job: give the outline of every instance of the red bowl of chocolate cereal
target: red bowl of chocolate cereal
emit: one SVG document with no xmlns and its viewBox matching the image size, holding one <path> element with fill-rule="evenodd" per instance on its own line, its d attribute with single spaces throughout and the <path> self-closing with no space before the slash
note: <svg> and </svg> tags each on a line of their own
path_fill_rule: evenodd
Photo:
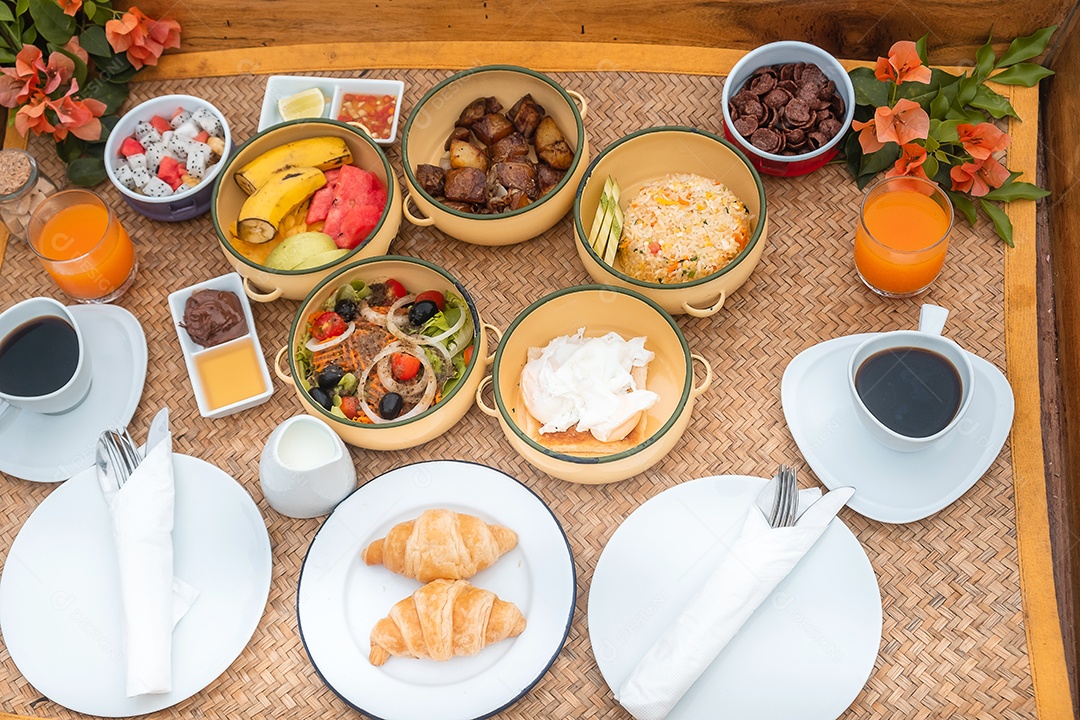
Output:
<svg viewBox="0 0 1080 720">
<path fill-rule="evenodd" d="M 854 90 L 847 72 L 834 57 L 817 46 L 797 41 L 782 41 L 761 46 L 744 56 L 734 67 L 725 82 L 722 95 L 722 106 L 725 136 L 743 151 L 757 170 L 764 174 L 787 177 L 807 174 L 827 164 L 836 154 L 841 140 L 852 120 L 854 109 Z"/>
</svg>

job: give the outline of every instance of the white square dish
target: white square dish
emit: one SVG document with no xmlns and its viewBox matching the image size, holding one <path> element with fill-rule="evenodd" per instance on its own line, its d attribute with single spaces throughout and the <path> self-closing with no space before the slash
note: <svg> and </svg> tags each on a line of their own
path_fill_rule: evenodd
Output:
<svg viewBox="0 0 1080 720">
<path fill-rule="evenodd" d="M 168 297 L 168 303 L 200 414 L 208 418 L 221 418 L 261 404 L 267 401 L 273 393 L 273 385 L 257 334 L 249 301 L 244 291 L 242 278 L 236 273 L 229 273 L 173 292 Z M 208 401 L 207 394 L 196 365 L 196 359 L 207 354 L 217 353 L 235 343 L 240 343 L 249 339 L 253 345 L 262 381 L 266 390 L 260 393 L 217 408 L 211 408 Z M 181 325 L 187 300 L 196 291 L 205 289 L 228 291 L 234 293 L 239 299 L 248 329 L 245 335 L 213 347 L 205 348 L 195 343 Z"/>
<path fill-rule="evenodd" d="M 258 127 L 260 132 L 283 121 L 278 111 L 278 100 L 311 88 L 318 88 L 327 100 L 321 118 L 337 119 L 344 94 L 381 95 L 391 95 L 395 97 L 395 107 L 388 137 L 372 138 L 379 145 L 390 145 L 396 140 L 404 88 L 404 82 L 396 80 L 356 78 L 335 78 L 312 76 L 270 76 L 267 81 Z"/>
<path fill-rule="evenodd" d="M 278 111 L 278 101 L 304 90 L 317 87 L 325 97 L 324 111 L 321 117 L 330 118 L 331 103 L 335 94 L 337 79 L 324 77 L 292 76 L 270 76 L 267 80 L 258 126 L 260 132 L 268 127 L 284 122 Z"/>
</svg>

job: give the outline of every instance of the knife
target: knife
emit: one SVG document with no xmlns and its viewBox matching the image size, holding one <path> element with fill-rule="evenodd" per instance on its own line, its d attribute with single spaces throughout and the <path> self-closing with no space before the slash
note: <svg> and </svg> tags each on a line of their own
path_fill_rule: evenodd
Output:
<svg viewBox="0 0 1080 720">
<path fill-rule="evenodd" d="M 147 440 L 144 449 L 144 457 L 160 442 L 168 437 L 169 433 L 169 412 L 167 407 L 163 407 L 155 416 L 152 421 L 148 431 Z"/>
</svg>

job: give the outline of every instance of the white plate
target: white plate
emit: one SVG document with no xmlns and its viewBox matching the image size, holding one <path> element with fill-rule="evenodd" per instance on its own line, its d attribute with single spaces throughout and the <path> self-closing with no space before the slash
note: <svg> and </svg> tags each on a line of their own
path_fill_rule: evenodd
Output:
<svg viewBox="0 0 1080 720">
<path fill-rule="evenodd" d="M 75 305 L 68 308 L 80 326 L 92 364 L 92 385 L 87 397 L 75 409 L 60 415 L 44 415 L 10 407 L 0 415 L 0 471 L 22 479 L 40 482 L 60 482 L 93 465 L 97 439 L 103 429 L 126 426 L 132 417 L 141 397 L 147 369 L 147 347 L 144 332 L 137 319 L 125 309 L 108 305 Z"/>
<path fill-rule="evenodd" d="M 259 511 L 247 492 L 223 471 L 199 459 L 174 454 L 176 489 L 174 540 L 175 575 L 199 589 L 200 596 L 174 629 L 172 693 L 126 698 L 119 579 L 111 523 L 94 469 L 84 471 L 53 491 L 29 517 L 13 543 L 0 578 L 0 627 L 7 650 L 18 669 L 36 690 L 62 706 L 81 713 L 109 717 L 140 715 L 169 707 L 204 689 L 237 658 L 252 636 L 265 607 L 271 576 L 271 555 L 268 535 Z"/>
<path fill-rule="evenodd" d="M 395 142 L 399 123 L 404 86 L 402 81 L 395 80 L 356 78 L 335 78 L 312 76 L 270 76 L 267 81 L 258 127 L 259 133 L 269 127 L 283 122 L 277 108 L 278 100 L 313 87 L 320 89 L 326 100 L 322 117 L 330 119 L 336 118 L 343 93 L 353 93 L 379 95 L 393 95 L 397 98 L 390 136 L 386 138 L 372 138 L 379 145 L 389 145 Z"/>
<path fill-rule="evenodd" d="M 317 532 L 302 567 L 297 598 L 300 633 L 310 658 L 323 681 L 349 705 L 372 718 L 429 720 L 435 712 L 441 720 L 484 718 L 517 701 L 545 674 L 564 644 L 573 616 L 576 593 L 575 570 L 569 544 L 555 516 L 539 497 L 512 477 L 484 465 L 455 461 L 430 461 L 398 468 L 369 481 L 340 504 Z M 422 586 L 417 581 L 394 574 L 382 566 L 367 566 L 358 558 L 361 550 L 396 524 L 414 518 L 428 508 L 444 508 L 471 514 L 516 531 L 520 544 L 469 581 L 519 606 L 528 624 L 522 635 L 487 647 L 476 655 L 441 662 L 392 657 L 380 668 L 368 662 L 370 629 L 398 602 Z"/>
<path fill-rule="evenodd" d="M 860 543 L 842 522 L 837 518 L 791 573 L 784 579 L 668 715 L 669 720 L 731 719 L 736 720 L 835 720 L 859 694 L 873 668 L 880 643 L 882 622 L 881 597 L 875 574 Z M 609 688 L 620 688 L 636 664 L 678 614 L 722 558 L 765 480 L 746 476 L 715 476 L 682 483 L 657 495 L 633 512 L 617 529 L 598 560 L 589 595 L 588 620 L 590 641 L 601 672 Z"/>
<path fill-rule="evenodd" d="M 881 522 L 904 523 L 920 520 L 950 505 L 974 485 L 998 456 L 1011 427 L 1015 405 L 1010 385 L 1000 371 L 990 363 L 969 353 L 975 375 L 974 395 L 964 419 L 950 434 L 922 451 L 907 453 L 890 450 L 876 442 L 857 417 L 847 382 L 848 362 L 853 349 L 873 334 L 859 334 L 826 341 L 801 352 L 785 369 L 782 384 L 782 405 L 787 422 L 800 451 L 823 484 L 830 488 L 852 486 L 857 489 L 848 506 L 862 515 Z"/>
</svg>

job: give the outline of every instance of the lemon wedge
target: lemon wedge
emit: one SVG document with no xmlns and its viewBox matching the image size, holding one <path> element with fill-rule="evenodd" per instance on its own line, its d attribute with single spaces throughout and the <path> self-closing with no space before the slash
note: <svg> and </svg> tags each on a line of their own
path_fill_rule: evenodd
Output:
<svg viewBox="0 0 1080 720">
<path fill-rule="evenodd" d="M 306 118 L 317 118 L 322 116 L 326 103 L 325 97 L 319 88 L 310 88 L 278 100 L 278 111 L 283 121 L 288 121 Z"/>
</svg>

